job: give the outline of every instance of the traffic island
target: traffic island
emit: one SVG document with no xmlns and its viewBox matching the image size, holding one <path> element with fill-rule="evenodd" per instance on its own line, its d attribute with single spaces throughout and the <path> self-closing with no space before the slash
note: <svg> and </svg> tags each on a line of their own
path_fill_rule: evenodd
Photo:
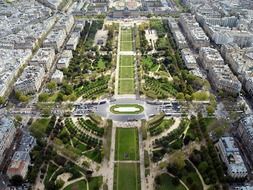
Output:
<svg viewBox="0 0 253 190">
<path fill-rule="evenodd" d="M 125 114 L 123 115 L 132 114 L 139 114 L 143 112 L 144 111 L 144 107 L 138 104 L 117 104 L 110 107 L 110 112 L 112 112 L 114 114 Z"/>
</svg>

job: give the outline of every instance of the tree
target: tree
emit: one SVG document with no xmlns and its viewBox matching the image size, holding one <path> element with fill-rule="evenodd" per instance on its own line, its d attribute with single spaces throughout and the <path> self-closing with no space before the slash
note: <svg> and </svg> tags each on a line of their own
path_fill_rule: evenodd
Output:
<svg viewBox="0 0 253 190">
<path fill-rule="evenodd" d="M 185 164 L 186 166 L 185 160 L 185 156 L 183 152 L 181 151 L 176 151 L 178 152 L 174 153 L 173 157 L 171 158 L 171 162 L 176 165 L 176 166 L 179 170 L 183 168 L 184 168 Z"/>
<path fill-rule="evenodd" d="M 193 180 L 192 177 L 189 176 L 186 178 L 187 184 L 192 185 L 193 184 Z"/>
<path fill-rule="evenodd" d="M 215 111 L 215 110 L 212 105 L 210 105 L 207 107 L 207 111 L 208 115 L 212 115 Z"/>
<path fill-rule="evenodd" d="M 162 184 L 161 183 L 161 179 L 160 176 L 157 176 L 155 179 L 155 183 L 158 185 Z"/>
<path fill-rule="evenodd" d="M 22 117 L 20 115 L 16 115 L 15 118 L 18 122 L 22 122 Z"/>
<path fill-rule="evenodd" d="M 63 187 L 64 183 L 64 181 L 60 179 L 58 180 L 57 180 L 55 185 L 56 187 L 56 189 L 61 189 Z"/>
<path fill-rule="evenodd" d="M 205 161 L 204 161 L 200 163 L 198 167 L 198 170 L 201 172 L 199 173 L 204 173 L 208 170 L 208 166 L 209 167 L 207 162 Z"/>
<path fill-rule="evenodd" d="M 185 98 L 183 93 L 181 92 L 176 94 L 176 99 L 179 100 L 184 100 Z"/>
<path fill-rule="evenodd" d="M 63 99 L 64 96 L 60 91 L 57 96 L 57 97 L 56 101 L 60 102 L 64 100 Z"/>
<path fill-rule="evenodd" d="M 16 98 L 21 102 L 28 102 L 29 98 L 29 97 L 25 95 L 20 92 L 16 92 L 15 95 Z"/>
<path fill-rule="evenodd" d="M 3 104 L 5 101 L 4 97 L 0 96 L 0 104 Z"/>
<path fill-rule="evenodd" d="M 14 175 L 11 179 L 11 181 L 12 185 L 17 186 L 18 186 L 22 185 L 23 181 L 23 177 L 19 175 Z"/>
<path fill-rule="evenodd" d="M 46 102 L 48 99 L 49 98 L 49 94 L 47 93 L 41 93 L 38 98 L 39 102 Z"/>
<path fill-rule="evenodd" d="M 177 186 L 181 183 L 180 182 L 178 177 L 173 177 L 172 180 L 172 184 L 176 186 Z"/>
<path fill-rule="evenodd" d="M 55 81 L 52 81 L 47 84 L 47 88 L 51 91 L 55 90 L 57 86 L 57 85 Z"/>
<path fill-rule="evenodd" d="M 63 94 L 68 95 L 72 94 L 73 90 L 73 87 L 70 85 L 66 83 L 64 84 L 63 85 L 62 90 Z"/>
</svg>

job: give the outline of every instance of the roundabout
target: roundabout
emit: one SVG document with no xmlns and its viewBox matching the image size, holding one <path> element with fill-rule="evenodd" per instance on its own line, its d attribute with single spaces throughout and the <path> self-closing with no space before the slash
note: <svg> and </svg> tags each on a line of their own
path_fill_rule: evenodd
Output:
<svg viewBox="0 0 253 190">
<path fill-rule="evenodd" d="M 110 108 L 110 112 L 112 112 L 114 114 L 139 114 L 143 112 L 144 111 L 144 107 L 138 104 L 115 104 L 117 105 L 112 105 Z"/>
</svg>

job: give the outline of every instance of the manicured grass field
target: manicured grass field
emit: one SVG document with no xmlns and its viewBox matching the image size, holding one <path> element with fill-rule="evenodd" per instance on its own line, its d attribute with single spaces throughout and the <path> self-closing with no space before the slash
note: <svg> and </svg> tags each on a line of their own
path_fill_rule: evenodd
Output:
<svg viewBox="0 0 253 190">
<path fill-rule="evenodd" d="M 120 58 L 120 66 L 134 66 L 134 57 L 130 55 L 121 55 Z"/>
<path fill-rule="evenodd" d="M 126 56 L 120 56 L 120 60 L 119 75 L 119 94 L 133 94 L 135 91 L 134 74 L 135 73 L 134 68 L 134 57 L 132 56 L 128 56 L 128 55 Z"/>
<path fill-rule="evenodd" d="M 114 190 L 141 190 L 140 179 L 139 172 L 140 174 L 139 164 L 135 163 L 117 163 L 116 165 L 115 163 L 114 174 Z"/>
<path fill-rule="evenodd" d="M 115 156 L 115 160 L 138 160 L 139 158 L 138 138 L 138 132 L 137 128 L 117 128 L 116 133 L 116 141 Z"/>
<path fill-rule="evenodd" d="M 122 29 L 121 32 L 121 41 L 132 41 L 132 29 Z"/>
<path fill-rule="evenodd" d="M 157 188 L 155 189 L 160 190 L 185 190 L 185 187 L 184 186 L 180 184 L 178 185 L 174 185 L 172 182 L 172 180 L 173 178 L 167 174 L 163 174 L 159 176 L 160 180 L 160 185 L 157 185 Z"/>
<path fill-rule="evenodd" d="M 135 86 L 134 79 L 130 80 L 125 80 L 121 79 L 123 80 L 119 80 L 119 94 L 134 94 L 135 92 Z"/>
<path fill-rule="evenodd" d="M 124 78 L 128 78 L 126 79 L 130 78 L 133 79 L 134 77 L 134 67 L 120 67 L 120 70 L 119 75 L 121 79 Z"/>
<path fill-rule="evenodd" d="M 120 50 L 123 51 L 132 51 L 133 49 L 133 42 L 132 29 L 122 29 L 121 32 L 121 38 L 120 47 L 121 45 Z"/>
<path fill-rule="evenodd" d="M 132 51 L 133 49 L 133 42 L 129 41 L 122 42 L 121 40 L 120 46 L 121 46 L 120 50 L 123 51 Z"/>
</svg>

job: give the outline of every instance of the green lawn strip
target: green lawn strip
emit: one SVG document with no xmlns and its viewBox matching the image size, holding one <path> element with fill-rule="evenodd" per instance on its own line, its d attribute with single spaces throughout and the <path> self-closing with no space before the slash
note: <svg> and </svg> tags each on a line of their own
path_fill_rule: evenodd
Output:
<svg viewBox="0 0 253 190">
<path fill-rule="evenodd" d="M 156 190 L 186 190 L 184 186 L 182 184 L 174 185 L 172 181 L 173 179 L 173 177 L 172 177 L 167 174 L 163 174 L 159 176 L 160 185 L 157 185 L 157 186 Z"/>
<path fill-rule="evenodd" d="M 88 151 L 84 153 L 85 156 L 98 163 L 101 163 L 102 161 L 102 153 L 100 149 L 94 149 L 89 151 Z"/>
<path fill-rule="evenodd" d="M 124 42 L 119 43 L 122 44 L 120 46 L 120 50 L 123 51 L 132 51 L 133 49 L 133 42 L 129 41 L 131 42 L 126 41 Z"/>
<path fill-rule="evenodd" d="M 119 94 L 134 94 L 135 90 L 135 85 L 134 80 L 119 80 Z"/>
<path fill-rule="evenodd" d="M 151 135 L 152 136 L 157 135 L 163 132 L 164 130 L 169 128 L 174 124 L 175 120 L 173 118 L 169 119 L 166 119 L 161 122 L 162 123 L 156 123 L 158 124 L 151 127 L 148 129 Z"/>
<path fill-rule="evenodd" d="M 115 160 L 137 160 L 139 159 L 138 138 L 138 132 L 137 128 L 117 128 L 116 133 L 116 141 L 115 156 Z"/>
<path fill-rule="evenodd" d="M 114 172 L 115 176 L 114 185 L 114 190 L 139 190 L 141 189 L 140 180 L 140 173 L 139 164 L 135 163 L 116 163 L 115 165 Z"/>
<path fill-rule="evenodd" d="M 87 151 L 89 149 L 87 145 L 81 142 L 76 138 L 74 138 L 76 137 L 72 138 L 72 140 L 74 147 L 82 152 Z"/>
<path fill-rule="evenodd" d="M 49 162 L 49 163 L 46 175 L 44 182 L 45 184 L 49 182 L 49 180 L 54 172 L 57 170 L 58 166 L 57 166 L 53 163 Z"/>
<path fill-rule="evenodd" d="M 138 114 L 143 112 L 144 110 L 143 106 L 136 104 L 116 104 L 118 105 L 114 105 L 110 107 L 110 111 L 115 114 Z M 129 107 L 133 107 L 139 109 L 138 111 L 132 111 L 134 112 L 128 111 L 121 112 L 114 109 L 118 108 L 122 108 L 120 107 L 126 107 L 124 108 Z"/>
<path fill-rule="evenodd" d="M 120 67 L 119 78 L 134 78 L 134 67 Z"/>
<path fill-rule="evenodd" d="M 134 66 L 134 56 L 128 55 L 121 55 L 120 58 L 120 66 Z"/>
<path fill-rule="evenodd" d="M 133 39 L 132 33 L 132 29 L 123 30 L 125 29 L 121 30 L 121 42 L 126 41 L 132 41 Z"/>
</svg>

